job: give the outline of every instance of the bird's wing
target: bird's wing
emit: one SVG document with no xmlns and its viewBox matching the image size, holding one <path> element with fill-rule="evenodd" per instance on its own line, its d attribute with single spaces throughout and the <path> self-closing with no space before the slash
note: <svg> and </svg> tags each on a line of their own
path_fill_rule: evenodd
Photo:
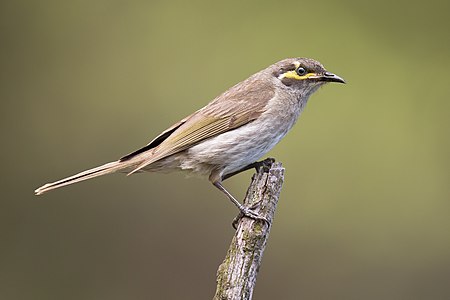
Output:
<svg viewBox="0 0 450 300">
<path fill-rule="evenodd" d="M 148 145 L 140 150 L 135 151 L 134 153 L 142 153 L 143 162 L 131 172 L 129 174 L 136 172 L 148 165 L 161 159 L 189 148 L 203 140 L 213 137 L 244 125 L 256 119 L 263 111 L 268 102 L 275 94 L 273 87 L 261 81 L 253 79 L 250 83 L 250 79 L 235 86 L 211 102 L 206 106 L 168 129 L 161 134 Z M 153 148 L 146 148 L 152 145 L 156 140 L 159 144 Z M 162 138 L 166 139 L 159 141 Z"/>
<path fill-rule="evenodd" d="M 189 117 L 186 117 L 180 121 L 170 127 L 164 131 L 155 138 L 148 144 L 145 146 L 126 155 L 120 158 L 119 161 L 126 161 L 139 154 L 156 147 L 159 145 L 169 136 L 182 125 L 184 124 Z"/>
</svg>

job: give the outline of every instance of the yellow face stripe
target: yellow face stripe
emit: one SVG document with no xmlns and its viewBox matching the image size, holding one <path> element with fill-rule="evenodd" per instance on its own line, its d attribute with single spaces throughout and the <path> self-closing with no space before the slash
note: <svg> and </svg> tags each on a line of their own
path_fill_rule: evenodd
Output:
<svg viewBox="0 0 450 300">
<path fill-rule="evenodd" d="M 283 73 L 279 77 L 280 79 L 287 78 L 299 80 L 302 80 L 307 79 L 311 77 L 315 77 L 318 75 L 315 73 L 308 73 L 302 76 L 300 76 L 297 74 L 295 70 L 294 70 Z"/>
<path fill-rule="evenodd" d="M 279 76 L 279 79 L 288 78 L 290 79 L 303 80 L 307 79 L 311 77 L 315 77 L 318 75 L 315 73 L 308 73 L 302 76 L 299 76 L 296 71 L 300 66 L 300 63 L 298 62 L 294 62 L 295 68 L 295 70 L 292 70 L 284 73 Z"/>
</svg>

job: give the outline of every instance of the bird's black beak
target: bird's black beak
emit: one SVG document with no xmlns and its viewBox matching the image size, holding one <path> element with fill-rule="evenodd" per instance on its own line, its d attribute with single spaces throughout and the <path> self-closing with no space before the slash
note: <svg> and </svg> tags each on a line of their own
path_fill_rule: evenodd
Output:
<svg viewBox="0 0 450 300">
<path fill-rule="evenodd" d="M 339 76 L 327 71 L 327 72 L 324 73 L 318 78 L 320 81 L 331 82 L 343 83 L 344 84 L 346 83 L 344 79 L 340 77 Z"/>
</svg>

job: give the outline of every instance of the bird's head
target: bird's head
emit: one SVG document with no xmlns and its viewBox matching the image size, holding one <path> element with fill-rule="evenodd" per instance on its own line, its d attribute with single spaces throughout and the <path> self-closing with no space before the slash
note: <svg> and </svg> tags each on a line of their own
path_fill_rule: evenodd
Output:
<svg viewBox="0 0 450 300">
<path fill-rule="evenodd" d="M 344 79 L 326 70 L 321 63 L 315 60 L 307 58 L 287 58 L 271 66 L 271 74 L 279 84 L 288 88 L 303 92 L 303 94 L 310 94 L 316 90 L 317 88 L 325 83 L 330 82 L 345 83 Z"/>
</svg>

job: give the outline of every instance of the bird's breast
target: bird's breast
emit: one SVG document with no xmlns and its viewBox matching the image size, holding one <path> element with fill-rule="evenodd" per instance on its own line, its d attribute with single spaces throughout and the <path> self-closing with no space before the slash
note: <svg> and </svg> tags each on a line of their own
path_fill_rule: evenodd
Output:
<svg viewBox="0 0 450 300">
<path fill-rule="evenodd" d="M 242 126 L 201 142 L 187 150 L 185 158 L 181 165 L 181 169 L 188 169 L 195 172 L 207 174 L 212 168 L 221 169 L 223 174 L 234 172 L 258 160 L 278 143 L 294 125 L 302 109 L 301 105 L 296 101 L 286 101 L 279 99 L 275 96 L 268 104 L 264 112 L 256 119 Z"/>
</svg>

